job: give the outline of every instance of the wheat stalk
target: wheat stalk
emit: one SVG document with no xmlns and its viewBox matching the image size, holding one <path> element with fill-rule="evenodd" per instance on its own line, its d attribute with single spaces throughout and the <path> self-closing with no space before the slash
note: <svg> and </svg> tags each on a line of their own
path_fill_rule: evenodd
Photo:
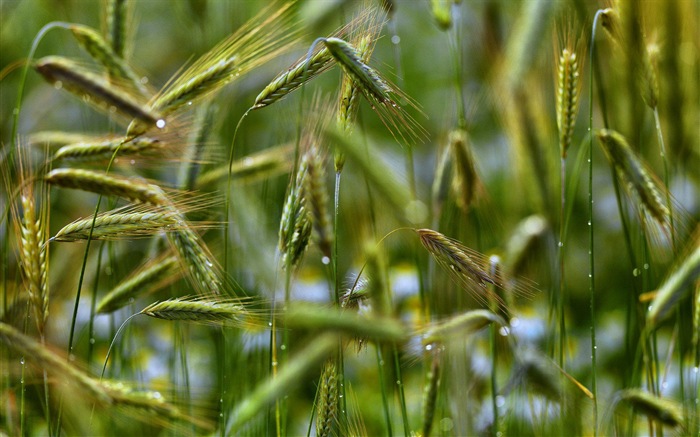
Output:
<svg viewBox="0 0 700 437">
<path fill-rule="evenodd" d="M 428 371 L 426 373 L 423 391 L 422 411 L 423 419 L 423 436 L 428 437 L 430 436 L 436 410 L 437 397 L 440 385 L 442 364 L 442 346 L 438 344 L 426 345 L 428 358 L 430 359 Z"/>
</svg>

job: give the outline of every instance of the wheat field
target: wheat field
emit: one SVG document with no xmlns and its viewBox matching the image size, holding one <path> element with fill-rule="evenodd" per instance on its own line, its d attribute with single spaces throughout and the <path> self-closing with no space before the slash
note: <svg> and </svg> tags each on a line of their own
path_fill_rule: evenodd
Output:
<svg viewBox="0 0 700 437">
<path fill-rule="evenodd" d="M 700 435 L 700 5 L 694 0 L 529 0 L 525 2 L 450 0 L 276 1 L 0 0 L 0 436 L 66 435 L 549 436 Z"/>
</svg>

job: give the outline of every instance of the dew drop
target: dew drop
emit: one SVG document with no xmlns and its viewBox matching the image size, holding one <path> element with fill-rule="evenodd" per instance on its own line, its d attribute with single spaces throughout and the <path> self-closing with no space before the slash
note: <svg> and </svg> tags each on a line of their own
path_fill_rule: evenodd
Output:
<svg viewBox="0 0 700 437">
<path fill-rule="evenodd" d="M 95 338 L 90 338 L 89 342 L 94 345 L 96 342 Z"/>
<path fill-rule="evenodd" d="M 143 84 L 147 84 L 149 82 L 148 78 L 144 76 L 144 78 L 143 76 L 140 80 L 140 82 Z"/>
<path fill-rule="evenodd" d="M 323 256 L 321 260 L 321 262 L 325 265 L 329 265 L 331 260 L 330 259 L 329 257 L 325 256 Z"/>
<path fill-rule="evenodd" d="M 379 363 L 380 366 L 383 366 L 384 364 L 384 360 L 380 360 Z"/>
<path fill-rule="evenodd" d="M 268 326 L 271 327 L 272 327 L 272 322 L 268 322 Z"/>
<path fill-rule="evenodd" d="M 25 364 L 25 360 L 23 356 L 20 360 L 20 364 L 23 365 Z"/>
<path fill-rule="evenodd" d="M 60 81 L 56 81 L 54 84 L 54 88 L 58 90 L 60 90 L 63 86 L 62 82 Z"/>
<path fill-rule="evenodd" d="M 192 101 L 188 101 L 187 104 L 188 106 L 192 106 Z"/>
<path fill-rule="evenodd" d="M 634 277 L 638 277 L 640 274 L 641 273 L 639 269 L 638 268 L 634 268 L 632 273 Z"/>
<path fill-rule="evenodd" d="M 284 345 L 284 344 L 280 346 L 280 349 L 284 351 L 287 348 L 286 345 Z"/>
<path fill-rule="evenodd" d="M 130 165 L 135 165 L 136 161 L 133 159 L 131 160 L 130 161 Z"/>
<path fill-rule="evenodd" d="M 504 326 L 499 329 L 499 334 L 504 337 L 506 337 L 510 334 L 510 330 L 509 328 Z"/>
<path fill-rule="evenodd" d="M 219 417 L 223 418 L 223 413 L 219 413 Z"/>
<path fill-rule="evenodd" d="M 400 43 L 401 39 L 398 35 L 395 35 L 391 37 L 391 42 L 396 45 Z"/>
<path fill-rule="evenodd" d="M 505 404 L 505 397 L 500 395 L 496 396 L 496 403 L 497 407 L 503 407 Z"/>
<path fill-rule="evenodd" d="M 117 109 L 115 106 L 110 106 L 109 111 L 109 112 L 113 114 L 116 113 Z"/>
<path fill-rule="evenodd" d="M 278 362 L 276 361 L 274 361 L 270 364 L 274 367 L 276 367 L 278 364 Z"/>
<path fill-rule="evenodd" d="M 563 242 L 560 241 L 558 244 L 559 247 L 563 247 L 564 246 Z"/>
<path fill-rule="evenodd" d="M 590 220 L 587 222 L 588 226 L 591 226 L 592 224 Z"/>
<path fill-rule="evenodd" d="M 71 353 L 69 355 L 69 361 L 71 361 L 72 362 L 76 360 L 76 358 L 75 354 Z"/>
<path fill-rule="evenodd" d="M 19 113 L 19 108 L 15 107 L 12 111 L 13 115 L 18 115 Z"/>
<path fill-rule="evenodd" d="M 156 127 L 160 129 L 164 128 L 166 124 L 165 120 L 161 119 L 160 119 L 156 121 Z"/>
<path fill-rule="evenodd" d="M 431 351 L 433 347 L 433 345 L 432 344 L 428 344 L 425 346 L 425 350 L 427 351 Z"/>
<path fill-rule="evenodd" d="M 649 269 L 649 264 L 647 263 L 646 262 L 643 266 L 644 269 L 647 270 Z"/>
<path fill-rule="evenodd" d="M 205 262 L 208 267 L 213 267 L 213 263 L 211 261 L 207 260 Z"/>
</svg>

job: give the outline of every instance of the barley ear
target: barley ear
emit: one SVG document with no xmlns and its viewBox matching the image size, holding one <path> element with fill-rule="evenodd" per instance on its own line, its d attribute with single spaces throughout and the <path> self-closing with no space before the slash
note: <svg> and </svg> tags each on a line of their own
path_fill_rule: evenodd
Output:
<svg viewBox="0 0 700 437">
<path fill-rule="evenodd" d="M 284 204 L 279 231 L 279 249 L 282 256 L 283 266 L 295 267 L 300 261 L 308 245 L 313 227 L 312 222 L 313 218 L 310 212 L 304 188 L 308 174 L 308 157 L 304 155 L 297 171 L 296 176 L 293 180 Z"/>
<path fill-rule="evenodd" d="M 668 399 L 660 398 L 640 389 L 627 389 L 619 391 L 615 394 L 615 399 L 613 408 L 617 410 L 620 403 L 624 403 L 651 419 L 668 426 L 675 427 L 682 427 L 684 422 L 683 407 L 675 401 Z"/>
<path fill-rule="evenodd" d="M 127 81 L 129 85 L 143 97 L 150 97 L 149 91 L 142 83 L 139 77 L 120 55 L 116 53 L 97 31 L 87 26 L 76 24 L 71 24 L 69 28 L 76 39 L 84 50 L 94 59 L 105 67 L 110 77 Z"/>
<path fill-rule="evenodd" d="M 316 422 L 316 435 L 320 437 L 329 437 L 335 435 L 335 429 L 337 421 L 338 399 L 338 392 L 337 369 L 334 361 L 331 359 L 324 364 L 322 373 L 320 377 L 320 385 L 318 399 L 316 409 L 317 413 Z"/>
<path fill-rule="evenodd" d="M 575 45 L 565 41 L 565 47 L 561 50 L 556 67 L 557 76 L 556 89 L 556 107 L 557 125 L 559 133 L 559 141 L 560 151 L 562 159 L 566 158 L 568 150 L 571 145 L 579 103 L 582 86 L 581 76 L 582 66 L 582 61 Z"/>
<path fill-rule="evenodd" d="M 672 311 L 676 306 L 690 291 L 692 287 L 700 277 L 700 240 L 698 240 L 695 245 L 694 249 L 669 276 L 660 287 L 651 303 L 646 317 L 648 327 L 654 329 L 663 320 L 672 313 Z M 694 336 L 697 337 L 697 329 Z"/>
</svg>

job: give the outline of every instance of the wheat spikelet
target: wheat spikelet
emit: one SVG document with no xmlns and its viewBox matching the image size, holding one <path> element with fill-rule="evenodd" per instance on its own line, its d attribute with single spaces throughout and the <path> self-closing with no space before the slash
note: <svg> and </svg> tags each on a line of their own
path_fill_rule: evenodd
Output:
<svg viewBox="0 0 700 437">
<path fill-rule="evenodd" d="M 446 31 L 450 29 L 452 25 L 452 19 L 451 8 L 453 1 L 451 0 L 431 0 L 431 10 L 434 19 L 437 24 L 441 29 Z"/>
<path fill-rule="evenodd" d="M 254 102 L 253 109 L 257 109 L 265 107 L 280 100 L 297 89 L 304 84 L 322 74 L 333 66 L 333 58 L 326 47 L 321 47 L 315 49 L 311 56 L 305 56 L 299 60 L 287 70 L 276 77 L 259 93 Z"/>
<path fill-rule="evenodd" d="M 445 320 L 432 324 L 426 328 L 422 336 L 422 341 L 424 345 L 436 343 L 444 344 L 455 338 L 463 339 L 465 334 L 466 335 L 476 332 L 493 323 L 503 326 L 507 326 L 507 322 L 500 316 L 488 310 L 473 310 L 453 316 Z"/>
<path fill-rule="evenodd" d="M 301 259 L 308 245 L 313 227 L 313 218 L 307 204 L 306 193 L 304 189 L 308 175 L 307 170 L 308 163 L 306 154 L 302 159 L 285 201 L 280 222 L 279 235 L 279 249 L 282 256 L 283 266 L 288 266 L 295 267 Z"/>
<path fill-rule="evenodd" d="M 35 67 L 48 81 L 69 91 L 84 99 L 83 100 L 109 112 L 115 111 L 131 119 L 136 119 L 144 126 L 150 127 L 154 126 L 163 127 L 164 125 L 159 115 L 136 98 L 100 77 L 86 70 L 71 60 L 56 56 L 47 56 L 37 61 Z"/>
<path fill-rule="evenodd" d="M 45 182 L 65 188 L 73 188 L 105 195 L 112 195 L 135 201 L 157 205 L 167 205 L 168 201 L 163 192 L 158 186 L 133 178 L 125 178 L 94 171 L 79 169 L 67 169 L 63 168 L 53 170 L 45 176 Z"/>
<path fill-rule="evenodd" d="M 323 43 L 346 73 L 358 83 L 361 89 L 367 93 L 379 102 L 384 103 L 391 102 L 391 96 L 392 88 L 380 76 L 378 72 L 363 61 L 361 56 L 356 48 L 349 43 L 339 38 L 334 37 L 330 37 L 323 40 Z"/>
<path fill-rule="evenodd" d="M 615 395 L 615 399 L 613 408 L 617 409 L 620 403 L 626 403 L 635 410 L 660 423 L 673 427 L 677 427 L 682 426 L 684 422 L 683 407 L 677 402 L 670 399 L 660 398 L 640 389 L 628 389 L 618 391 Z"/>
<path fill-rule="evenodd" d="M 668 277 L 660 287 L 651 303 L 646 317 L 648 326 L 652 329 L 658 326 L 658 324 L 670 314 L 678 302 L 685 297 L 692 287 L 700 277 L 700 238 L 696 238 L 694 247 L 690 253 L 682 262 Z"/>
<path fill-rule="evenodd" d="M 428 371 L 426 373 L 423 391 L 422 413 L 423 419 L 423 436 L 430 437 L 436 409 L 437 397 L 439 391 L 441 376 L 442 347 L 438 344 L 433 344 L 426 347 L 428 358 L 430 359 Z"/>
<path fill-rule="evenodd" d="M 136 270 L 112 289 L 97 303 L 96 312 L 100 314 L 110 313 L 119 309 L 130 303 L 136 296 L 144 296 L 156 291 L 166 285 L 176 280 L 181 276 L 183 271 L 177 257 L 173 255 L 166 255 L 157 258 L 141 267 Z"/>
<path fill-rule="evenodd" d="M 44 222 L 41 215 L 37 215 L 33 190 L 26 190 L 20 197 L 23 212 L 21 221 L 19 225 L 20 235 L 20 263 L 28 294 L 33 307 L 39 332 L 43 334 L 45 325 L 48 318 L 49 310 L 48 267 L 47 250 L 44 244 L 46 231 Z"/>
<path fill-rule="evenodd" d="M 666 189 L 657 179 L 642 160 L 631 148 L 624 137 L 613 130 L 603 129 L 597 135 L 607 157 L 615 169 L 616 174 L 626 189 L 637 200 L 636 204 L 642 217 L 647 213 L 670 235 L 671 231 L 671 216 L 667 201 Z"/>
<path fill-rule="evenodd" d="M 227 83 L 281 53 L 295 39 L 295 32 L 289 30 L 290 10 L 292 3 L 288 3 L 276 10 L 268 7 L 233 34 L 214 47 L 180 75 L 155 98 L 150 107 L 163 111 L 165 115 L 170 114 L 184 105 L 207 96 L 217 91 Z"/>
<path fill-rule="evenodd" d="M 290 172 L 293 165 L 294 148 L 292 144 L 283 144 L 283 145 L 272 147 L 251 155 L 243 157 L 233 162 L 231 169 L 231 176 L 232 180 L 243 180 L 247 182 L 251 182 L 263 180 Z M 196 181 L 196 187 L 200 189 L 208 187 L 218 182 L 222 182 L 227 180 L 229 172 L 229 166 L 226 164 L 201 174 Z"/>
<path fill-rule="evenodd" d="M 320 380 L 320 386 L 318 399 L 316 409 L 317 413 L 316 420 L 316 435 L 320 437 L 329 437 L 334 435 L 334 428 L 337 421 L 338 395 L 337 369 L 334 360 L 328 360 L 324 365 Z"/>
<path fill-rule="evenodd" d="M 153 303 L 140 311 L 140 314 L 144 314 L 150 317 L 166 320 L 188 321 L 206 324 L 234 324 L 238 325 L 242 323 L 247 312 L 240 302 L 206 297 L 193 298 L 189 297 L 179 297 Z"/>
<path fill-rule="evenodd" d="M 556 77 L 556 107 L 557 125 L 559 133 L 559 142 L 561 157 L 566 158 L 568 150 L 571 145 L 578 109 L 580 96 L 582 87 L 581 74 L 583 67 L 583 61 L 578 41 L 572 41 L 570 34 L 565 30 L 565 36 L 556 40 L 562 46 L 555 65 Z"/>
<path fill-rule="evenodd" d="M 358 50 L 354 45 L 340 38 L 335 37 L 323 38 L 323 42 L 346 74 L 351 77 L 355 84 L 367 99 L 383 123 L 395 137 L 399 137 L 405 142 L 411 142 L 426 137 L 426 132 L 402 107 L 399 103 L 405 101 L 417 111 L 417 105 L 397 88 L 381 77 L 378 71 L 367 64 Z M 351 94 L 342 89 L 341 99 L 348 98 L 348 104 L 352 103 Z M 370 41 L 366 53 L 371 54 L 372 49 L 371 34 L 369 34 Z M 361 44 L 361 39 L 355 44 Z"/>
<path fill-rule="evenodd" d="M 221 293 L 223 287 L 222 274 L 218 265 L 206 246 L 201 240 L 198 234 L 181 218 L 177 230 L 167 233 L 169 240 L 176 250 L 179 255 L 181 263 L 184 264 L 189 272 L 192 284 L 199 293 L 206 295 L 216 295 Z"/>
<path fill-rule="evenodd" d="M 125 213 L 117 210 L 100 214 L 94 221 L 92 217 L 74 221 L 59 230 L 51 240 L 63 242 L 84 240 L 91 238 L 97 240 L 112 240 L 130 238 L 145 237 L 153 235 L 163 231 L 175 231 L 181 224 L 180 215 L 170 211 L 135 212 Z"/>
<path fill-rule="evenodd" d="M 361 315 L 324 306 L 309 304 L 296 303 L 290 305 L 284 316 L 283 323 L 290 328 L 302 328 L 320 332 L 335 331 L 357 338 L 370 339 L 381 342 L 401 342 L 405 340 L 407 335 L 405 327 L 397 320 L 387 317 Z"/>
<path fill-rule="evenodd" d="M 157 391 L 135 389 L 120 381 L 101 380 L 100 383 L 111 398 L 111 403 L 114 407 L 134 409 L 140 413 L 148 413 L 151 417 L 155 416 L 157 420 L 162 420 L 168 422 L 185 418 L 182 412 L 175 406 L 167 402 L 162 394 Z"/>
<path fill-rule="evenodd" d="M 328 198 L 325 186 L 325 179 L 324 160 L 318 147 L 313 141 L 305 154 L 305 159 L 307 170 L 307 175 L 304 188 L 305 195 L 312 218 L 312 224 L 318 238 L 318 245 L 323 255 L 330 260 L 331 256 L 332 238 L 328 208 Z"/>
<path fill-rule="evenodd" d="M 438 217 L 447 198 L 452 187 L 452 179 L 454 165 L 452 157 L 452 154 L 449 149 L 444 149 L 439 155 L 436 161 L 436 168 L 431 189 L 431 196 L 433 212 L 434 217 Z"/>
<path fill-rule="evenodd" d="M 55 150 L 66 145 L 80 143 L 93 143 L 103 141 L 104 137 L 87 134 L 80 132 L 50 131 L 39 131 L 28 135 L 26 139 L 28 144 L 33 147 L 47 147 L 51 150 Z"/>
<path fill-rule="evenodd" d="M 29 357 L 30 362 L 56 376 L 53 381 L 67 383 L 76 385 L 101 403 L 107 405 L 111 403 L 111 398 L 100 383 L 89 377 L 88 375 L 69 364 L 65 357 L 60 357 L 34 339 L 20 332 L 11 326 L 5 323 L 0 321 L 0 341 L 24 356 Z"/>
<path fill-rule="evenodd" d="M 130 138 L 118 137 L 97 142 L 81 142 L 65 145 L 56 152 L 53 157 L 54 160 L 90 161 L 103 160 L 109 160 L 113 156 L 131 156 L 147 154 L 151 154 L 163 148 L 164 144 L 158 139 L 141 136 L 136 138 Z"/>
<path fill-rule="evenodd" d="M 134 4 L 129 0 L 107 0 L 105 11 L 107 40 L 110 44 L 112 49 L 117 56 L 126 59 L 126 53 L 127 33 L 130 5 Z"/>
<path fill-rule="evenodd" d="M 481 182 L 477 172 L 467 132 L 463 129 L 458 129 L 451 132 L 449 136 L 449 150 L 453 157 L 453 170 L 452 187 L 458 207 L 467 213 L 474 201 L 481 186 Z"/>
<path fill-rule="evenodd" d="M 505 284 L 498 278 L 491 277 L 485 269 L 485 260 L 483 255 L 440 233 L 429 229 L 416 229 L 422 244 L 439 264 L 448 271 L 451 277 L 473 294 L 483 304 L 487 306 L 491 298 L 500 301 L 500 299 L 489 290 L 487 286 L 489 284 L 503 288 Z"/>
<path fill-rule="evenodd" d="M 505 258 L 508 264 L 508 269 L 511 275 L 516 276 L 522 275 L 529 262 L 540 257 L 546 244 L 547 232 L 551 230 L 548 222 L 543 216 L 537 215 L 533 215 L 527 217 L 519 222 L 507 244 Z"/>
<path fill-rule="evenodd" d="M 72 24 L 68 27 L 83 49 L 87 52 L 98 62 L 104 66 L 111 77 L 124 80 L 143 97 L 149 97 L 149 90 L 142 84 L 138 76 L 124 60 L 123 58 L 116 54 L 112 48 L 102 37 L 97 31 L 87 26 L 78 24 Z"/>
</svg>

